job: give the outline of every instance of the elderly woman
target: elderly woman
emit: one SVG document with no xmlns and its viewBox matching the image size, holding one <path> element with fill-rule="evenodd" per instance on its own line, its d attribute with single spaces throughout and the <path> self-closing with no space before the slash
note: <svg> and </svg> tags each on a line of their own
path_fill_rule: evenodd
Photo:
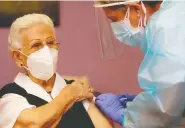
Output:
<svg viewBox="0 0 185 128">
<path fill-rule="evenodd" d="M 10 32 L 8 40 L 9 44 L 9 49 L 13 58 L 18 66 L 24 69 L 25 73 L 19 73 L 16 77 L 13 83 L 11 83 L 3 87 L 0 92 L 0 128 L 110 128 L 112 127 L 108 120 L 105 118 L 95 106 L 93 100 L 93 89 L 90 87 L 86 78 L 78 78 L 74 80 L 66 80 L 61 77 L 56 71 L 56 67 L 57 63 L 59 46 L 56 41 L 54 27 L 53 23 L 49 17 L 45 15 L 41 14 L 29 14 L 15 20 L 10 29 Z"/>
</svg>

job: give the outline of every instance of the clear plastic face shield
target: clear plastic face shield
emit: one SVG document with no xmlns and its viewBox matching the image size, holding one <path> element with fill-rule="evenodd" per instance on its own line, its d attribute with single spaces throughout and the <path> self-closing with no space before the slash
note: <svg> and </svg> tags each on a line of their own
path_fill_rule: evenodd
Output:
<svg viewBox="0 0 185 128">
<path fill-rule="evenodd" d="M 147 24 L 144 22 L 143 24 L 142 16 L 139 15 L 138 21 L 136 25 L 132 27 L 129 20 L 130 9 L 129 4 L 136 4 L 140 2 L 140 0 L 123 0 L 121 1 L 96 1 L 94 5 L 95 9 L 95 13 L 97 24 L 99 40 L 100 41 L 102 56 L 104 58 L 114 58 L 119 55 L 123 53 L 125 47 L 124 47 L 123 43 L 129 45 L 134 46 L 138 46 L 140 42 L 142 42 L 141 38 L 140 38 L 144 31 L 143 26 Z"/>
</svg>

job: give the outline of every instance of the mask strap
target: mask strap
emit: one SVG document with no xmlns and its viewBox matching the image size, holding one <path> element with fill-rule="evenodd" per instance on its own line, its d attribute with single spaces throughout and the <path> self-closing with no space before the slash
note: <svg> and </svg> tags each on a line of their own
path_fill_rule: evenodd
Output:
<svg viewBox="0 0 185 128">
<path fill-rule="evenodd" d="M 25 56 L 28 57 L 28 56 L 21 51 L 22 50 L 16 50 Z"/>
<path fill-rule="evenodd" d="M 142 27 L 142 17 L 141 15 L 138 23 L 138 28 Z"/>
<path fill-rule="evenodd" d="M 29 71 L 30 71 L 27 67 L 23 66 L 22 67 L 24 68 Z"/>
<path fill-rule="evenodd" d="M 123 19 L 129 19 L 130 12 L 130 8 L 129 6 L 125 15 L 125 18 Z"/>
<path fill-rule="evenodd" d="M 29 57 L 20 50 L 16 50 L 19 52 L 23 55 L 27 57 Z M 28 70 L 29 72 L 30 70 L 28 68 L 23 65 L 22 67 Z"/>
<path fill-rule="evenodd" d="M 146 14 L 147 12 L 145 7 L 142 1 L 141 0 L 141 5 L 145 15 L 144 20 L 144 26 L 146 26 Z"/>
</svg>

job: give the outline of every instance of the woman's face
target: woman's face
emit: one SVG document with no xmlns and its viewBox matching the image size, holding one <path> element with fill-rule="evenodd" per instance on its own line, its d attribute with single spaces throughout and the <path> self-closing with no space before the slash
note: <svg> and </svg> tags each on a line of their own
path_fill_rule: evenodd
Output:
<svg viewBox="0 0 185 128">
<path fill-rule="evenodd" d="M 21 30 L 20 35 L 20 36 L 22 43 L 22 49 L 19 50 L 22 52 L 16 51 L 13 52 L 13 56 L 17 64 L 22 67 L 23 66 L 27 67 L 27 56 L 28 56 L 33 53 L 41 49 L 46 45 L 50 48 L 53 48 L 59 50 L 58 44 L 56 42 L 55 34 L 53 29 L 49 26 L 44 24 L 34 24 L 34 25 L 26 29 Z M 26 55 L 23 55 L 24 54 Z"/>
</svg>

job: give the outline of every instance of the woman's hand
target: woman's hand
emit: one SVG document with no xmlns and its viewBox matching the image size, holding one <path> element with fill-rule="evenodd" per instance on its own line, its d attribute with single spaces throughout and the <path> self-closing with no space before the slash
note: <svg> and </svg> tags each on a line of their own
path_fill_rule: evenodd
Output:
<svg viewBox="0 0 185 128">
<path fill-rule="evenodd" d="M 65 109 L 64 113 L 65 112 L 70 109 L 75 102 L 82 101 L 88 99 L 88 100 L 92 100 L 94 96 L 93 94 L 94 90 L 91 88 L 87 77 L 69 77 L 66 79 L 66 77 L 63 77 L 67 80 L 75 80 L 74 81 L 74 82 L 70 84 L 67 85 L 69 86 L 65 86 L 65 87 L 61 93 L 65 93 L 65 97 L 67 97 L 72 100 L 71 101 L 70 104 L 66 105 Z"/>
<path fill-rule="evenodd" d="M 90 86 L 89 81 L 87 77 L 77 77 L 79 78 L 74 78 L 75 82 L 74 82 L 70 85 L 72 90 L 72 93 L 75 95 L 73 95 L 76 101 L 81 101 L 86 99 L 90 99 L 89 100 L 93 99 L 94 95 L 93 94 L 94 91 L 92 87 Z"/>
</svg>

